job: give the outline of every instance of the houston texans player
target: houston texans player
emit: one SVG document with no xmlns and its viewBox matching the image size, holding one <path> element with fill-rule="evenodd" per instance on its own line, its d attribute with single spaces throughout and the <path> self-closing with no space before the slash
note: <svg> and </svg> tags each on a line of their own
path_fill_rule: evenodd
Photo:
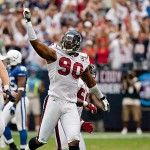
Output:
<svg viewBox="0 0 150 150">
<path fill-rule="evenodd" d="M 0 56 L 0 138 L 2 134 L 3 136 L 3 133 L 5 129 L 4 119 L 3 118 L 2 111 L 1 109 L 4 103 L 3 94 L 2 83 L 4 88 L 4 89 L 6 93 L 7 98 L 11 99 L 9 100 L 13 102 L 15 101 L 15 99 L 12 95 L 10 91 L 9 82 L 9 78 L 8 73 L 2 61 L 3 60 L 6 58 L 1 55 Z"/>
<path fill-rule="evenodd" d="M 77 106 L 82 106 L 82 107 L 78 107 L 78 111 L 81 118 L 81 116 L 83 108 L 84 107 L 87 107 L 94 115 L 97 111 L 97 107 L 92 104 L 87 102 L 87 100 L 89 96 L 89 89 L 85 83 L 83 82 L 81 78 L 79 78 L 78 86 L 79 88 L 77 95 L 78 100 L 77 102 Z M 56 126 L 54 131 L 55 135 L 55 141 L 57 146 L 57 150 L 67 150 L 69 149 L 65 133 L 64 132 L 63 128 L 61 124 L 60 119 L 58 123 Z M 80 123 L 81 127 L 81 130 L 84 131 L 91 133 L 93 131 L 94 127 L 92 123 L 90 122 L 85 122 L 81 119 Z M 81 150 L 86 150 L 86 146 L 82 135 L 80 132 L 80 141 L 79 146 Z M 96 70 L 94 66 L 95 65 L 90 64 L 89 67 L 90 73 L 91 73 L 93 78 L 97 77 L 96 76 Z"/>
<path fill-rule="evenodd" d="M 7 103 L 3 110 L 4 121 L 6 125 L 7 125 L 10 120 L 14 117 L 16 118 L 17 129 L 18 129 L 20 137 L 20 146 L 21 150 L 24 150 L 26 146 L 27 139 L 26 124 L 26 111 L 28 102 L 28 98 L 26 97 L 26 93 L 25 88 L 26 90 L 26 85 L 28 74 L 26 67 L 25 67 L 20 64 L 22 61 L 22 56 L 20 52 L 16 50 L 9 50 L 6 56 L 7 61 L 10 66 L 9 73 L 10 83 L 10 87 L 11 91 L 13 91 L 17 93 L 16 100 L 14 103 L 10 102 Z M 17 150 L 17 148 L 12 138 L 10 130 L 8 126 L 5 128 L 4 135 L 10 147 L 10 150 Z"/>
<path fill-rule="evenodd" d="M 109 110 L 109 104 L 107 100 L 96 85 L 96 81 L 92 77 L 88 69 L 89 61 L 89 57 L 85 54 L 76 51 L 79 49 L 81 42 L 81 36 L 75 31 L 70 30 L 64 35 L 62 39 L 61 46 L 56 45 L 58 44 L 53 44 L 49 47 L 44 44 L 38 40 L 34 30 L 32 26 L 31 19 L 31 14 L 28 8 L 24 8 L 23 13 L 26 23 L 27 32 L 29 40 L 35 51 L 43 58 L 47 61 L 47 68 L 50 81 L 49 91 L 44 104 L 41 125 L 37 137 L 31 139 L 27 145 L 26 150 L 34 150 L 45 144 L 46 144 L 52 133 L 59 119 L 66 135 L 67 141 L 69 146 L 69 150 L 79 150 L 80 132 L 80 117 L 76 105 L 77 101 L 78 81 L 80 76 L 87 85 L 90 88 L 91 92 L 95 94 L 101 101 L 104 106 L 104 110 L 107 111 Z"/>
</svg>

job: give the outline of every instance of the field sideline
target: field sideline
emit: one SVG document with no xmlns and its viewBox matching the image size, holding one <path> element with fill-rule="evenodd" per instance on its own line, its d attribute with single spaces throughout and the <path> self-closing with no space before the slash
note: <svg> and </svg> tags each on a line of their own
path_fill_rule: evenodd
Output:
<svg viewBox="0 0 150 150">
<path fill-rule="evenodd" d="M 142 135 L 138 135 L 135 133 L 129 133 L 126 135 L 122 135 L 118 132 L 119 133 L 115 132 L 112 133 L 110 132 L 106 133 L 94 133 L 90 134 L 86 133 L 83 133 L 83 137 L 85 138 L 85 142 L 87 147 L 87 150 L 149 150 L 150 148 L 150 133 L 143 133 Z M 48 144 L 44 145 L 41 149 L 40 147 L 39 150 L 56 150 L 54 138 L 54 136 L 51 136 L 53 137 L 49 140 Z M 19 145 L 19 141 L 18 132 L 14 132 L 12 133 L 17 145 Z M 34 132 L 30 132 L 28 133 L 29 139 L 37 134 Z M 3 150 L 8 150 L 8 147 L 3 149 L 1 147 L 0 149 Z"/>
</svg>

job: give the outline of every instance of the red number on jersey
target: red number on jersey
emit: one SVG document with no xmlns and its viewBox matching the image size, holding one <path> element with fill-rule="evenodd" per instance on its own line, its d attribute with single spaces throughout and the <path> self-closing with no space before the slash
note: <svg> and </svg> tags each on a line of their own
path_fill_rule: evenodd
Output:
<svg viewBox="0 0 150 150">
<path fill-rule="evenodd" d="M 58 70 L 58 73 L 65 76 L 69 74 L 70 72 L 71 64 L 71 60 L 67 58 L 63 57 L 61 59 L 60 57 L 59 66 L 63 68 L 63 69 Z"/>
<path fill-rule="evenodd" d="M 89 93 L 86 93 L 85 99 L 84 99 L 84 96 L 83 96 L 85 93 L 86 92 L 84 88 L 80 88 L 80 90 L 78 91 L 78 93 L 77 93 L 77 98 L 78 98 L 84 101 L 84 100 L 87 101 L 88 96 L 89 97 Z M 83 95 L 82 94 L 83 94 Z"/>
<path fill-rule="evenodd" d="M 78 98 L 84 101 L 84 95 L 83 97 L 82 92 L 84 94 L 85 93 L 85 89 L 84 88 L 80 88 L 80 89 L 77 94 L 77 98 Z"/>
<path fill-rule="evenodd" d="M 61 69 L 60 70 L 59 68 L 58 73 L 65 76 L 69 74 L 70 73 L 71 65 L 71 60 L 68 58 L 62 57 L 61 59 L 60 57 L 59 66 L 63 68 Z M 83 65 L 80 63 L 76 62 L 73 64 L 73 68 L 72 75 L 75 79 L 79 78 L 83 71 Z M 79 74 L 78 72 L 79 70 Z"/>
<path fill-rule="evenodd" d="M 79 78 L 83 71 L 83 67 L 81 63 L 75 62 L 73 66 L 72 76 L 75 78 Z M 77 69 L 80 68 L 80 72 L 78 76 L 77 74 Z"/>
</svg>

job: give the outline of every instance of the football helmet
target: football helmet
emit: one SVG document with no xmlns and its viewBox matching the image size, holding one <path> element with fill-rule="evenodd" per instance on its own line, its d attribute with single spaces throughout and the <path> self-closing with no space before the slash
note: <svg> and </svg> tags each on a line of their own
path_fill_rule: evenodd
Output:
<svg viewBox="0 0 150 150">
<path fill-rule="evenodd" d="M 78 51 L 79 48 L 81 44 L 81 40 L 82 42 L 80 34 L 74 30 L 69 30 L 69 31 L 65 33 L 65 34 L 62 38 L 61 44 L 62 46 L 62 50 L 69 54 L 74 53 L 77 51 Z"/>
<path fill-rule="evenodd" d="M 21 53 L 17 50 L 9 50 L 7 53 L 6 58 L 8 62 L 9 65 L 11 66 L 15 66 L 20 63 L 22 62 L 22 57 Z"/>
<path fill-rule="evenodd" d="M 96 78 L 96 66 L 92 64 L 89 65 L 89 70 L 91 74 L 94 79 Z"/>
</svg>

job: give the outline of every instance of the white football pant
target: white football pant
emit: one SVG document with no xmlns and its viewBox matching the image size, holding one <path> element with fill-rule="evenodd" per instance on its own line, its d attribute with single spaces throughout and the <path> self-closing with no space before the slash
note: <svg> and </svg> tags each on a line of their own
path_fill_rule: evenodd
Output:
<svg viewBox="0 0 150 150">
<path fill-rule="evenodd" d="M 41 124 L 37 138 L 39 142 L 43 143 L 47 143 L 48 140 L 53 132 L 55 127 L 57 125 L 59 118 L 61 123 L 61 124 L 66 135 L 67 142 L 69 143 L 76 140 L 80 141 L 80 119 L 77 108 L 76 103 L 73 103 L 62 100 L 54 100 L 54 98 L 50 98 L 50 97 L 45 100 L 43 107 L 42 121 Z"/>
</svg>

